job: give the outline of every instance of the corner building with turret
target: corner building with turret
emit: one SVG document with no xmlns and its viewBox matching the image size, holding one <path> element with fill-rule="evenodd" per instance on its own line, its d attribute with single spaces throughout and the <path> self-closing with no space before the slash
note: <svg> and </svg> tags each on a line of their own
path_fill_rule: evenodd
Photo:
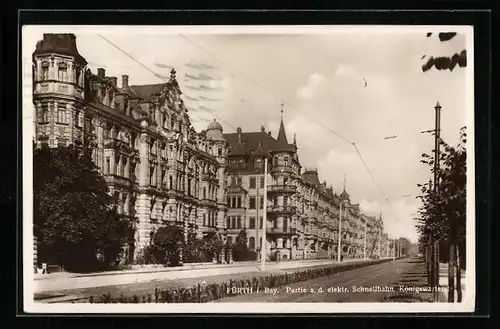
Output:
<svg viewBox="0 0 500 329">
<path fill-rule="evenodd" d="M 117 82 L 117 78 L 106 76 L 105 69 L 99 68 L 96 75 L 87 68 L 87 62 L 77 49 L 76 37 L 72 34 L 44 34 L 33 53 L 33 101 L 36 114 L 35 129 L 35 140 L 38 146 L 45 144 L 51 147 L 70 144 L 74 141 L 86 138 L 95 146 L 93 157 L 117 201 L 118 211 L 134 220 L 136 224 L 135 234 L 126 248 L 126 262 L 135 263 L 141 255 L 141 249 L 150 242 L 151 232 L 162 223 L 172 222 L 185 228 L 186 233 L 190 227 L 200 237 L 210 232 L 217 232 L 224 241 L 226 210 L 225 185 L 228 145 L 224 137 L 221 125 L 214 121 L 204 131 L 197 133 L 193 128 L 186 108 L 183 103 L 175 70 L 171 70 L 170 79 L 167 83 L 148 85 L 131 85 L 126 74 L 121 76 L 121 87 Z"/>
<path fill-rule="evenodd" d="M 320 180 L 318 170 L 313 168 L 302 168 L 299 158 L 296 135 L 290 144 L 285 129 L 282 115 L 279 129 L 276 139 L 263 125 L 259 132 L 243 132 L 241 128 L 237 128 L 237 132 L 223 135 L 229 144 L 228 156 L 227 189 L 226 201 L 228 209 L 226 223 L 228 241 L 234 241 L 242 229 L 246 231 L 249 249 L 259 252 L 263 245 L 263 213 L 267 212 L 266 231 L 266 255 L 267 259 L 337 259 L 338 255 L 339 222 L 341 218 L 341 243 L 340 254 L 343 259 L 358 259 L 378 257 L 382 233 L 379 221 L 373 219 L 375 228 L 370 230 L 365 225 L 368 221 L 367 217 L 360 212 L 360 205 L 352 202 L 344 184 L 344 188 L 341 194 L 334 193 L 333 188 Z M 264 164 L 266 157 L 268 161 L 267 188 L 267 200 L 264 200 Z M 369 242 L 378 249 L 368 247 Z"/>
</svg>

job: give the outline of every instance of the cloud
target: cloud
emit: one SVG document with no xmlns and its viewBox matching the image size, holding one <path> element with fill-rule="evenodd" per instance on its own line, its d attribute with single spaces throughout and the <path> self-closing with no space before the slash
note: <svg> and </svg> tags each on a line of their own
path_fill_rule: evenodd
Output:
<svg viewBox="0 0 500 329">
<path fill-rule="evenodd" d="M 197 62 L 193 60 L 189 62 L 184 64 L 187 67 L 201 70 L 205 69 L 209 70 L 212 69 L 216 69 L 217 67 L 215 66 L 203 63 Z"/>
<path fill-rule="evenodd" d="M 305 85 L 297 90 L 296 96 L 300 99 L 308 99 L 313 98 L 318 91 L 318 90 L 322 85 L 324 83 L 325 79 L 321 74 L 317 73 L 314 73 L 309 76 L 308 80 Z"/>
<path fill-rule="evenodd" d="M 190 73 L 185 73 L 185 76 L 187 79 L 204 81 L 219 80 L 221 79 L 217 77 L 213 77 L 206 74 L 202 73 L 196 75 L 188 74 Z"/>
<path fill-rule="evenodd" d="M 348 65 L 344 64 L 340 64 L 335 71 L 335 75 L 340 76 L 351 76 L 355 74 L 356 72 L 353 66 Z"/>
</svg>

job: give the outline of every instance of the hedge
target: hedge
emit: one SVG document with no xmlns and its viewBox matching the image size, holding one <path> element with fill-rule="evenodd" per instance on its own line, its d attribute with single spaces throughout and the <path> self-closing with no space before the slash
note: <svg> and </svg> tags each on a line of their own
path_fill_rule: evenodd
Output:
<svg viewBox="0 0 500 329">
<path fill-rule="evenodd" d="M 204 303 L 236 295 L 231 288 L 250 288 L 254 291 L 260 290 L 263 291 L 265 287 L 270 288 L 274 288 L 305 281 L 341 272 L 385 262 L 390 260 L 387 259 L 367 262 L 354 263 L 336 266 L 332 266 L 276 275 L 271 275 L 260 277 L 253 277 L 248 279 L 232 280 L 219 284 L 200 284 L 190 287 L 175 289 L 161 289 L 155 288 L 154 292 L 145 295 L 121 296 L 115 297 L 110 294 L 104 294 L 100 296 L 90 296 L 89 303 Z"/>
</svg>

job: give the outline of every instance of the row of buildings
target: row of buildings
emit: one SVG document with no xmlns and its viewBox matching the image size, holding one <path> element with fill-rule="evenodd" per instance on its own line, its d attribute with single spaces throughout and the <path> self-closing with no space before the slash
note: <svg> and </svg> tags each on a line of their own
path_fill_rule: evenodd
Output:
<svg viewBox="0 0 500 329">
<path fill-rule="evenodd" d="M 303 169 L 299 160 L 296 138 L 289 144 L 282 117 L 277 138 L 263 127 L 258 132 L 244 132 L 239 127 L 235 133 L 224 134 L 221 125 L 214 120 L 202 132 L 196 132 L 191 124 L 174 69 L 167 83 L 148 85 L 130 85 L 128 75 L 122 75 L 120 87 L 116 77 L 106 76 L 106 71 L 100 67 L 95 75 L 87 66 L 87 61 L 79 54 L 75 36 L 71 34 L 44 34 L 33 54 L 33 99 L 36 116 L 34 124 L 36 145 L 46 144 L 52 147 L 69 144 L 86 136 L 94 143 L 95 149 L 93 156 L 118 204 L 119 212 L 137 221 L 135 237 L 127 247 L 127 262 L 133 263 L 143 247 L 149 244 L 151 231 L 166 222 L 175 222 L 187 229 L 192 228 L 200 238 L 214 232 L 224 241 L 231 243 L 242 229 L 246 229 L 249 248 L 257 251 L 262 247 L 263 213 L 267 214 L 266 233 L 267 256 L 277 254 L 281 259 L 336 258 L 340 210 L 342 205 L 341 255 L 345 258 L 380 257 L 391 255 L 391 243 L 384 231 L 382 219 L 361 214 L 358 204 L 352 203 L 345 188 L 339 196 L 325 182 L 321 182 L 316 169 Z M 264 200 L 264 161 L 267 157 L 269 165 L 267 180 L 267 200 Z M 222 252 L 221 261 L 227 256 Z"/>
</svg>

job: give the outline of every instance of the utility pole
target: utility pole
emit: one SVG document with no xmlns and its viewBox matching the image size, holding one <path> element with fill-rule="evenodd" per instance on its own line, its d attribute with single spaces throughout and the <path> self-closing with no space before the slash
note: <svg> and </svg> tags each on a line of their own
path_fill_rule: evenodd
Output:
<svg viewBox="0 0 500 329">
<path fill-rule="evenodd" d="M 338 240 L 338 244 L 337 261 L 340 262 L 341 260 L 341 252 L 342 254 L 341 245 L 342 227 L 342 211 L 343 201 L 340 202 L 339 221 Z"/>
<path fill-rule="evenodd" d="M 396 239 L 394 239 L 393 242 L 393 261 L 395 260 L 396 252 Z"/>
<path fill-rule="evenodd" d="M 366 255 L 367 257 L 366 253 L 367 241 L 367 224 L 365 219 L 364 232 L 364 260 L 366 260 Z"/>
<path fill-rule="evenodd" d="M 438 101 L 435 107 L 435 144 L 434 151 L 435 149 L 434 170 L 434 192 L 437 192 L 438 180 L 439 163 L 440 155 L 440 113 L 441 107 Z M 432 263 L 434 269 L 433 274 L 433 291 L 434 301 L 437 302 L 438 300 L 438 294 L 437 287 L 439 287 L 439 241 L 433 239 L 433 265 Z"/>
<path fill-rule="evenodd" d="M 261 261 L 261 270 L 263 271 L 265 270 L 266 252 L 266 235 L 267 213 L 267 177 L 268 165 L 268 161 L 267 156 L 264 160 L 264 195 L 263 199 L 264 203 L 263 208 L 264 208 L 263 215 L 263 219 L 262 240 Z"/>
</svg>

